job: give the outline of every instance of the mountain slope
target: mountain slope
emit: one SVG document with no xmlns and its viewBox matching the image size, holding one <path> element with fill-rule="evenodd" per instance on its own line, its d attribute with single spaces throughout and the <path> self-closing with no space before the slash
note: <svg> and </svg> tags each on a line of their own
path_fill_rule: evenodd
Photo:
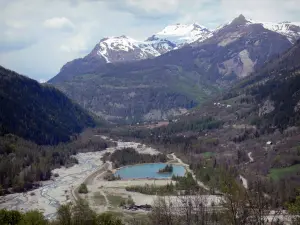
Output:
<svg viewBox="0 0 300 225">
<path fill-rule="evenodd" d="M 236 18 L 229 24 L 215 31 L 213 36 L 201 43 L 195 43 L 194 46 L 198 58 L 201 58 L 201 64 L 208 65 L 216 70 L 214 74 L 218 74 L 224 79 L 230 79 L 244 77 L 248 76 L 250 74 L 277 55 L 280 54 L 293 45 L 287 40 L 287 38 L 277 33 L 266 29 L 260 24 L 251 24 L 242 14 Z"/>
<path fill-rule="evenodd" d="M 246 92 L 247 96 L 251 96 L 255 99 L 255 103 L 258 105 L 257 110 L 258 117 L 257 122 L 261 127 L 269 128 L 270 127 L 280 128 L 281 130 L 285 129 L 289 126 L 299 126 L 300 124 L 300 66 L 300 41 L 297 41 L 296 44 L 283 54 L 275 58 L 264 66 L 261 70 L 257 71 L 253 76 L 238 83 L 230 92 L 233 95 L 238 95 Z"/>
<path fill-rule="evenodd" d="M 84 127 L 91 126 L 95 126 L 95 120 L 85 111 L 81 107 L 74 103 L 58 90 L 49 86 L 42 86 L 37 82 L 0 66 L 0 135 L 11 133 L 15 134 L 26 139 L 34 141 L 39 144 L 56 144 L 62 141 L 68 141 L 71 135 L 74 133 L 80 132 Z"/>
</svg>

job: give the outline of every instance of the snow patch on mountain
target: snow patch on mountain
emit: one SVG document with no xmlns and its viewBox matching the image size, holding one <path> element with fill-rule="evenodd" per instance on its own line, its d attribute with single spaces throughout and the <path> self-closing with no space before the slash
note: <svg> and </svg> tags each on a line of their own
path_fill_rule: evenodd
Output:
<svg viewBox="0 0 300 225">
<path fill-rule="evenodd" d="M 202 41 L 212 36 L 212 32 L 205 27 L 195 23 L 193 24 L 188 24 L 190 25 L 183 24 L 179 24 L 171 25 L 166 27 L 151 38 L 159 41 L 164 40 L 168 40 L 175 44 L 177 46 L 175 47 L 180 47 L 186 44 L 188 44 L 197 41 Z"/>
<path fill-rule="evenodd" d="M 136 51 L 136 53 L 140 59 L 144 59 L 159 56 L 160 54 L 150 43 L 138 41 L 132 38 L 125 36 L 120 36 L 118 37 L 111 37 L 102 39 L 99 44 L 99 49 L 97 53 L 98 55 L 102 56 L 106 59 L 107 63 L 111 62 L 110 58 L 112 53 L 119 53 L 117 52 L 127 53 L 125 52 L 132 53 Z"/>
</svg>

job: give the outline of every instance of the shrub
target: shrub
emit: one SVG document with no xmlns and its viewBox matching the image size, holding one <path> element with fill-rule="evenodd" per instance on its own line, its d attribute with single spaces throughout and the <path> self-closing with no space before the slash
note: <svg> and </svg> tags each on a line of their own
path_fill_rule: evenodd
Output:
<svg viewBox="0 0 300 225">
<path fill-rule="evenodd" d="M 79 188 L 78 192 L 82 194 L 87 194 L 88 192 L 88 191 L 87 187 L 85 183 L 82 183 Z"/>
</svg>

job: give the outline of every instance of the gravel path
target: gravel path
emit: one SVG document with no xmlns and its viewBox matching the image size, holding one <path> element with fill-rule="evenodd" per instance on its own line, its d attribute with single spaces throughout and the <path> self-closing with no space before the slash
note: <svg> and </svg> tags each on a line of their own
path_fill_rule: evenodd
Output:
<svg viewBox="0 0 300 225">
<path fill-rule="evenodd" d="M 252 152 L 250 152 L 248 153 L 249 161 L 250 163 L 254 162 L 254 160 L 252 156 Z"/>
</svg>

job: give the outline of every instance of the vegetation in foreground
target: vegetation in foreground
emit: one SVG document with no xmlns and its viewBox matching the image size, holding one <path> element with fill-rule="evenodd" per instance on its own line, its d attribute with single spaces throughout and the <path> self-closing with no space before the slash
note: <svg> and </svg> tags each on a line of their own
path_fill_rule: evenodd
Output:
<svg viewBox="0 0 300 225">
<path fill-rule="evenodd" d="M 84 200 L 78 200 L 75 205 L 69 204 L 60 206 L 57 212 L 57 217 L 55 221 L 50 221 L 46 220 L 41 212 L 37 211 L 30 211 L 25 213 L 17 212 L 19 211 L 0 210 L 0 224 L 3 225 L 123 225 L 121 219 L 109 213 L 97 214 L 92 210 Z"/>
<path fill-rule="evenodd" d="M 3 225 L 120 225 L 125 224 L 138 225 L 178 225 L 187 224 L 192 225 L 203 224 L 226 225 L 265 225 L 269 224 L 276 225 L 282 225 L 291 220 L 290 224 L 295 225 L 299 224 L 300 208 L 300 199 L 299 195 L 292 201 L 286 204 L 291 217 L 287 216 L 282 217 L 287 221 L 280 221 L 277 216 L 283 214 L 282 207 L 273 208 L 272 203 L 273 199 L 266 196 L 258 179 L 252 191 L 246 190 L 230 175 L 223 173 L 220 182 L 221 192 L 223 193 L 222 198 L 215 202 L 211 202 L 201 191 L 192 196 L 188 195 L 178 196 L 175 202 L 167 197 L 161 197 L 157 198 L 152 206 L 152 210 L 143 217 L 139 217 L 138 214 L 132 214 L 132 218 L 118 217 L 119 213 L 110 214 L 112 213 L 97 214 L 91 209 L 85 200 L 81 199 L 74 204 L 61 205 L 57 211 L 57 218 L 53 221 L 47 221 L 43 216 L 41 212 L 35 211 L 24 213 L 16 211 L 0 210 L 0 224 Z M 125 199 L 118 196 L 108 196 L 110 202 L 116 206 L 135 205 L 131 198 Z"/>
</svg>

